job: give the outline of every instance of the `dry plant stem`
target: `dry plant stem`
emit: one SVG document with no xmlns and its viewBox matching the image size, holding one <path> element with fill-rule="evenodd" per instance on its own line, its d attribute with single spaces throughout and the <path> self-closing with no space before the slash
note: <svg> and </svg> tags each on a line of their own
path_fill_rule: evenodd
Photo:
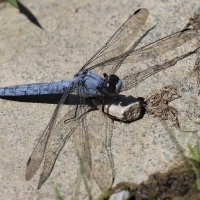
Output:
<svg viewBox="0 0 200 200">
<path fill-rule="evenodd" d="M 147 96 L 145 99 L 146 104 L 147 104 L 145 108 L 146 108 L 146 113 L 155 117 L 158 117 L 162 119 L 163 120 L 167 120 L 171 121 L 174 126 L 178 128 L 180 128 L 178 118 L 178 113 L 177 109 L 173 107 L 168 105 L 168 103 L 180 97 L 176 86 L 169 85 L 164 87 L 160 90 L 151 95 Z"/>
<path fill-rule="evenodd" d="M 200 51 L 198 48 L 197 53 L 197 58 L 195 62 L 195 64 L 193 70 L 195 75 L 197 79 L 197 83 L 198 95 L 200 94 L 199 85 L 200 87 Z"/>
</svg>

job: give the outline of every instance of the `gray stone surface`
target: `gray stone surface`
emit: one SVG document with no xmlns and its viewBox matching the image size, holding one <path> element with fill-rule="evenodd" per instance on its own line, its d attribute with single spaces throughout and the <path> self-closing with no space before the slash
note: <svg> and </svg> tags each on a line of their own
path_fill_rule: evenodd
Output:
<svg viewBox="0 0 200 200">
<path fill-rule="evenodd" d="M 144 40 L 141 45 L 154 41 L 159 38 L 166 36 L 182 29 L 194 12 L 198 12 L 200 4 L 198 0 L 161 1 L 157 0 L 152 1 L 144 0 L 91 1 L 87 0 L 83 1 L 33 1 L 23 0 L 22 3 L 31 10 L 46 31 L 42 30 L 30 23 L 28 19 L 7 3 L 0 3 L 0 87 L 4 86 L 27 83 L 57 81 L 63 79 L 70 79 L 73 75 L 107 40 L 122 23 L 137 9 L 143 7 L 149 9 L 150 15 L 146 23 L 145 29 L 158 23 L 156 27 Z M 139 183 L 147 179 L 149 174 L 157 172 L 166 172 L 171 168 L 180 164 L 182 157 L 180 146 L 188 156 L 187 141 L 194 145 L 199 131 L 199 105 L 196 86 L 196 78 L 191 75 L 196 56 L 192 55 L 178 63 L 174 66 L 153 76 L 146 80 L 135 89 L 129 90 L 126 94 L 136 96 L 145 96 L 167 84 L 175 84 L 179 86 L 182 97 L 171 103 L 179 112 L 180 127 L 187 131 L 197 130 L 198 132 L 188 132 L 184 133 L 170 126 L 170 122 L 164 125 L 160 120 L 147 115 L 142 119 L 128 125 L 116 121 L 112 142 L 112 151 L 115 163 L 116 177 L 114 185 L 122 181 L 129 181 Z M 4 100 L 0 100 L 0 189 L 1 199 L 56 199 L 56 194 L 51 183 L 53 181 L 60 191 L 64 199 L 70 199 L 78 190 L 78 163 L 72 142 L 68 141 L 57 161 L 51 176 L 39 191 L 36 190 L 41 169 L 29 183 L 25 179 L 25 173 L 26 163 L 39 137 L 46 126 L 56 105 L 15 102 Z M 135 65 L 126 65 L 118 72 L 121 76 L 132 67 L 141 68 L 154 64 L 153 60 L 148 63 L 143 63 Z M 196 39 L 181 48 L 179 53 L 187 52 L 188 48 L 194 48 Z M 94 182 L 90 185 L 94 198 L 99 195 L 100 191 Z M 84 196 L 84 186 L 81 186 L 81 200 Z"/>
</svg>

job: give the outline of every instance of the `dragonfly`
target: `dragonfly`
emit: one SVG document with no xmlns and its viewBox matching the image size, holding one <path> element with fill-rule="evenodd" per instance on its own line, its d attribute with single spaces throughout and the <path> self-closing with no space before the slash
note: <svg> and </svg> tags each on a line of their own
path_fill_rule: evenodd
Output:
<svg viewBox="0 0 200 200">
<path fill-rule="evenodd" d="M 46 83 L 26 84 L 0 88 L 0 96 L 16 96 L 35 95 L 58 94 L 63 94 L 55 109 L 50 121 L 33 150 L 32 154 L 28 160 L 26 170 L 26 180 L 30 180 L 35 174 L 44 160 L 43 168 L 38 185 L 39 190 L 50 175 L 54 167 L 56 161 L 66 142 L 72 137 L 75 144 L 76 152 L 84 172 L 87 178 L 93 177 L 99 187 L 103 191 L 108 189 L 112 186 L 115 175 L 114 166 L 111 151 L 111 140 L 113 128 L 113 120 L 107 117 L 107 123 L 96 119 L 95 125 L 92 130 L 87 123 L 87 115 L 93 107 L 85 102 L 89 98 L 108 97 L 106 96 L 118 95 L 121 91 L 125 91 L 130 89 L 134 86 L 158 71 L 164 68 L 161 66 L 154 66 L 138 73 L 133 73 L 130 71 L 128 75 L 120 79 L 116 74 L 123 63 L 136 63 L 150 59 L 155 58 L 180 46 L 197 36 L 198 32 L 194 30 L 187 29 L 173 34 L 158 40 L 142 47 L 136 48 L 140 40 L 138 39 L 132 46 L 131 43 L 136 37 L 147 19 L 149 14 L 148 10 L 144 8 L 140 8 L 132 14 L 114 34 L 74 76 L 72 80 L 64 80 L 57 82 Z M 59 117 L 64 104 L 73 100 L 70 94 L 76 94 L 78 97 L 76 108 L 70 110 L 60 119 Z M 93 114 L 91 114 L 91 120 L 93 120 Z M 165 67 L 170 66 L 168 62 Z M 104 116 L 102 110 L 100 113 Z"/>
</svg>

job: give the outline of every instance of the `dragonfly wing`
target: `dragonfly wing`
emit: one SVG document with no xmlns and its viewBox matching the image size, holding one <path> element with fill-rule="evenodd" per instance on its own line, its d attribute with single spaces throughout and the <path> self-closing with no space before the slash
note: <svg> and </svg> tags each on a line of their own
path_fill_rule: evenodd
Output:
<svg viewBox="0 0 200 200">
<path fill-rule="evenodd" d="M 72 136 L 76 151 L 79 161 L 81 169 L 85 174 L 88 180 L 90 180 L 91 174 L 91 161 L 90 144 L 90 139 L 88 133 L 88 128 L 86 119 L 85 117 L 81 119 L 81 123 L 79 127 L 78 126 L 75 132 L 74 132 Z"/>
<path fill-rule="evenodd" d="M 137 86 L 140 83 L 152 75 L 159 72 L 164 69 L 169 68 L 167 67 L 173 66 L 177 63 L 176 62 L 193 54 L 197 51 L 195 50 L 190 52 L 189 52 L 185 54 L 172 59 L 173 60 L 168 61 L 164 63 L 155 65 L 148 68 L 140 72 L 130 74 L 122 79 L 123 84 L 121 92 L 125 91 Z"/>
<path fill-rule="evenodd" d="M 174 56 L 174 51 L 176 48 L 181 46 L 195 37 L 197 37 L 198 33 L 196 30 L 191 30 L 187 29 L 189 30 L 184 30 L 173 34 L 158 40 L 152 43 L 138 49 L 131 48 L 131 50 L 126 52 L 119 56 L 112 58 L 101 63 L 95 64 L 97 65 L 92 66 L 92 70 L 93 69 L 106 66 L 116 66 L 120 63 L 134 63 L 134 64 L 138 62 L 143 61 L 150 59 L 155 59 L 159 56 L 163 55 L 163 54 L 173 50 L 173 54 Z M 133 84 L 137 83 L 137 77 L 138 79 L 137 73 L 136 73 L 129 71 L 127 76 L 122 79 L 123 84 L 122 87 L 122 91 L 124 91 L 128 89 L 130 89 L 129 84 Z M 126 81 L 129 81 L 128 86 L 126 82 Z"/>
<path fill-rule="evenodd" d="M 173 56 L 171 60 L 164 63 L 160 65 L 160 64 L 151 67 L 145 70 L 140 72 L 134 73 L 134 71 L 129 71 L 129 74 L 122 79 L 123 84 L 122 88 L 122 92 L 123 91 L 127 90 L 135 86 L 145 79 L 158 72 L 174 64 L 179 60 L 182 59 L 195 52 L 195 50 L 192 50 L 192 51 L 180 56 L 176 57 L 175 49 L 180 46 L 197 36 L 197 34 L 198 34 L 196 30 L 187 30 L 185 31 L 179 32 L 166 37 L 159 40 L 153 43 L 143 47 L 129 54 L 129 56 L 125 59 L 124 63 L 135 63 L 149 59 L 154 59 L 163 54 L 173 50 Z"/>
<path fill-rule="evenodd" d="M 92 165 L 91 167 L 93 176 L 97 184 L 102 191 L 104 191 L 110 189 L 113 183 L 114 177 L 114 163 L 111 152 L 111 141 L 113 129 L 113 121 L 109 118 L 106 116 L 104 116 L 104 113 L 97 111 L 99 112 L 93 112 L 88 115 L 88 117 L 90 117 L 88 121 L 88 131 L 89 135 L 90 147 Z"/>
<path fill-rule="evenodd" d="M 144 24 L 149 14 L 147 9 L 143 8 L 141 8 L 131 15 L 127 21 L 120 27 L 106 43 L 86 64 L 81 68 L 81 70 L 92 67 L 93 66 L 104 61 L 122 54 L 130 44 L 138 33 Z M 105 71 L 101 69 L 95 69 L 94 72 L 98 73 L 97 72 L 101 70 L 105 73 L 106 71 L 109 75 L 109 70 Z"/>
<path fill-rule="evenodd" d="M 50 135 L 56 124 L 56 120 L 59 113 L 61 109 L 63 104 L 66 100 L 68 96 L 69 92 L 69 90 L 63 94 L 63 95 L 55 110 L 47 127 L 43 133 L 41 137 L 35 147 L 27 163 L 26 172 L 26 180 L 30 180 L 37 171 L 39 168 L 44 158 L 44 156 L 47 144 L 49 140 Z"/>
<path fill-rule="evenodd" d="M 114 178 L 114 164 L 113 159 L 111 153 L 111 140 L 113 128 L 113 121 L 109 121 L 112 120 L 106 116 L 101 112 L 97 111 L 93 111 L 88 114 L 86 118 L 81 119 L 82 126 L 77 127 L 76 131 L 72 135 L 73 140 L 80 163 L 81 168 L 84 172 L 88 180 L 93 176 L 97 184 L 102 191 L 108 190 L 111 186 L 113 182 Z"/>
<path fill-rule="evenodd" d="M 158 40 L 152 43 L 138 49 L 132 49 L 131 47 L 131 51 L 128 51 L 119 56 L 110 59 L 103 62 L 104 63 L 99 63 L 92 67 L 93 70 L 93 68 L 97 68 L 102 65 L 104 66 L 109 65 L 113 65 L 118 63 L 123 60 L 123 63 L 135 63 L 149 59 L 153 59 L 163 54 L 173 50 L 178 47 L 182 46 L 185 43 L 189 41 L 198 35 L 198 32 L 195 30 L 184 30 L 180 32 L 178 32 Z"/>
<path fill-rule="evenodd" d="M 42 184 L 47 180 L 51 173 L 58 157 L 66 142 L 70 137 L 79 125 L 91 107 L 86 105 L 85 104 L 85 99 L 83 94 L 80 94 L 84 92 L 84 91 L 82 87 L 78 87 L 77 89 L 76 87 L 77 92 L 80 96 L 78 104 L 81 104 L 76 107 L 76 108 L 71 110 L 66 114 L 64 116 L 56 125 L 54 129 L 52 129 L 51 133 L 48 140 L 45 151 L 45 159 L 42 173 L 39 180 L 38 189 L 41 188 Z M 72 98 L 71 101 L 69 96 L 68 100 L 72 102 Z"/>
<path fill-rule="evenodd" d="M 46 145 L 48 141 L 48 139 L 50 132 L 50 125 L 48 125 L 40 138 L 33 151 L 27 163 L 26 172 L 26 179 L 27 181 L 31 179 L 37 171 L 39 168 L 44 158 L 44 156 Z"/>
<path fill-rule="evenodd" d="M 83 113 L 78 112 L 82 109 L 73 109 L 69 112 L 59 121 L 54 130 L 52 130 L 51 134 L 48 141 L 45 152 L 45 160 L 42 173 L 39 181 L 38 188 L 39 189 L 46 180 L 47 180 L 51 173 L 53 169 L 55 163 L 57 159 L 67 140 L 68 140 L 75 130 L 79 125 L 83 116 L 83 115 L 87 113 L 87 109 L 83 109 L 86 111 Z"/>
<path fill-rule="evenodd" d="M 157 41 L 140 48 L 136 50 L 133 50 L 130 54 L 128 51 L 128 55 L 124 62 L 125 63 L 135 63 L 149 59 L 153 59 L 165 53 L 173 50 L 176 48 L 181 46 L 192 39 L 198 35 L 198 32 L 195 30 L 184 30 L 180 32 L 178 32 L 173 34 L 158 40 Z M 127 53 L 123 54 L 126 55 L 126 54 Z"/>
</svg>

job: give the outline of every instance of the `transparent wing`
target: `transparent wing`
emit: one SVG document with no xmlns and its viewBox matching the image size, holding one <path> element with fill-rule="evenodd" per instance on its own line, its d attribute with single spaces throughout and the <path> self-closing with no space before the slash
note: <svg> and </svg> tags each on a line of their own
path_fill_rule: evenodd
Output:
<svg viewBox="0 0 200 200">
<path fill-rule="evenodd" d="M 97 119 L 94 121 L 98 121 L 102 123 L 100 123 L 95 125 L 96 126 L 92 129 L 93 133 L 97 133 L 99 134 L 95 134 L 91 143 L 93 143 L 91 150 L 92 160 L 92 164 L 93 176 L 100 189 L 103 191 L 106 191 L 111 188 L 112 185 L 114 181 L 115 173 L 114 167 L 114 163 L 111 151 L 111 143 L 112 135 L 113 131 L 114 121 L 109 118 L 102 113 L 101 118 L 103 119 L 99 120 L 100 116 L 98 115 Z"/>
<path fill-rule="evenodd" d="M 76 143 L 80 143 L 81 139 L 84 141 L 84 158 L 87 158 L 89 162 L 88 161 L 87 165 L 83 165 L 83 168 L 86 173 L 87 176 L 91 176 L 91 172 L 97 184 L 102 191 L 109 190 L 112 185 L 114 178 L 114 162 L 111 153 L 111 140 L 113 129 L 113 121 L 102 113 L 102 112 L 98 110 L 99 111 L 94 111 L 88 114 L 87 117 L 87 129 L 85 132 L 85 136 L 86 136 L 84 140 L 79 138 L 78 137 L 74 138 Z M 90 158 L 87 156 L 88 154 L 87 146 L 89 146 L 90 156 Z M 80 137 L 80 134 L 76 134 L 79 135 Z"/>
<path fill-rule="evenodd" d="M 183 55 L 177 57 L 173 59 L 162 64 L 158 64 L 148 68 L 147 69 L 140 72 L 133 73 L 130 71 L 129 75 L 126 76 L 121 79 L 123 84 L 122 87 L 121 92 L 125 91 L 137 86 L 138 84 L 152 75 L 160 71 L 176 64 L 176 62 L 191 55 L 196 52 L 196 48 L 195 50 L 187 53 Z"/>
<path fill-rule="evenodd" d="M 80 105 L 76 110 L 76 112 L 73 111 L 75 111 L 74 109 L 65 115 L 58 123 L 56 127 L 52 130 L 46 147 L 45 154 L 45 159 L 42 173 L 39 180 L 38 189 L 42 186 L 42 185 L 47 179 L 51 173 L 53 169 L 55 163 L 58 157 L 66 142 L 70 137 L 75 130 L 79 125 L 83 116 L 87 114 L 87 108 L 88 107 L 84 106 L 84 113 L 83 111 L 82 113 L 83 109 L 79 109 L 79 108 L 84 105 Z"/>
<path fill-rule="evenodd" d="M 31 179 L 32 177 L 39 167 L 44 157 L 43 170 L 39 180 L 38 189 L 40 189 L 44 182 L 47 180 L 51 173 L 58 157 L 66 142 L 78 126 L 83 118 L 84 118 L 88 111 L 92 107 L 88 106 L 85 106 L 85 99 L 82 93 L 83 93 L 84 89 L 80 86 L 75 90 L 79 90 L 77 94 L 80 94 L 79 104 L 76 109 L 73 109 L 66 114 L 64 116 L 59 122 L 57 122 L 59 111 L 61 110 L 63 103 L 67 100 L 71 100 L 67 93 L 63 95 L 62 99 L 57 106 L 50 123 L 49 129 L 48 126 L 35 148 L 27 164 L 27 172 L 26 174 L 27 180 Z M 74 91 L 74 87 L 70 90 Z"/>
<path fill-rule="evenodd" d="M 119 56 L 112 58 L 101 63 L 99 63 L 91 67 L 90 69 L 94 69 L 100 67 L 98 66 L 114 65 L 120 61 L 121 60 L 125 63 L 135 63 L 146 60 L 151 58 L 155 58 L 180 46 L 192 39 L 198 35 L 198 32 L 195 30 L 183 30 L 185 31 L 178 32 L 158 40 L 152 43 L 140 48 L 135 50 L 131 48 L 131 52 L 129 51 L 126 52 Z"/>
<path fill-rule="evenodd" d="M 134 63 L 152 58 L 155 58 L 165 53 L 175 49 L 175 48 L 179 47 L 185 43 L 192 39 L 198 35 L 198 32 L 195 30 L 183 30 L 183 31 L 175 33 L 171 35 L 158 40 L 157 41 L 133 51 L 130 54 L 128 51 L 128 55 L 126 59 L 125 58 L 125 63 Z"/>
<path fill-rule="evenodd" d="M 144 24 L 149 14 L 147 9 L 143 8 L 141 8 L 131 15 L 129 19 L 120 27 L 106 43 L 86 64 L 81 68 L 81 70 L 92 67 L 93 66 L 106 60 L 108 60 L 114 57 L 121 55 L 130 44 L 138 33 Z M 96 73 L 101 69 L 97 69 Z"/>
<path fill-rule="evenodd" d="M 143 47 L 131 53 L 127 57 L 124 61 L 124 63 L 136 63 L 140 61 L 149 59 L 153 58 L 154 59 L 159 56 L 172 50 L 174 50 L 190 40 L 197 36 L 198 32 L 195 30 L 184 30 L 161 39 L 153 43 Z M 135 86 L 141 82 L 145 79 L 158 72 L 168 67 L 173 65 L 179 60 L 190 55 L 195 52 L 196 48 L 195 50 L 187 53 L 178 57 L 172 56 L 172 59 L 169 61 L 160 65 L 156 65 L 149 68 L 143 71 L 136 73 L 132 72 L 134 71 L 129 71 L 129 74 L 125 77 L 122 80 L 123 83 L 122 90 L 123 91 L 127 90 Z"/>
<path fill-rule="evenodd" d="M 76 130 L 73 134 L 72 136 L 76 151 L 79 161 L 81 169 L 83 170 L 88 180 L 90 180 L 91 176 L 92 165 L 91 160 L 91 154 L 90 149 L 92 144 L 90 142 L 90 138 L 89 138 L 87 122 L 85 117 L 81 119 L 81 123 L 80 126 L 78 126 Z"/>
<path fill-rule="evenodd" d="M 94 69 L 99 67 L 100 66 L 110 66 L 108 65 L 114 66 L 118 65 L 120 62 L 123 63 L 134 63 L 134 64 L 138 62 L 143 61 L 150 59 L 154 59 L 159 56 L 163 54 L 173 50 L 180 46 L 189 41 L 198 35 L 198 32 L 195 30 L 183 30 L 185 31 L 178 32 L 169 36 L 163 38 L 145 46 L 138 49 L 132 49 L 131 47 L 131 50 L 126 52 L 119 56 L 112 58 L 101 63 L 99 63 L 90 68 L 90 69 Z M 130 78 L 134 78 L 131 75 Z M 124 85 L 127 82 L 123 82 Z"/>
<path fill-rule="evenodd" d="M 64 93 L 53 114 L 50 121 L 45 130 L 40 138 L 33 151 L 27 163 L 26 172 L 26 180 L 30 180 L 37 171 L 39 168 L 44 158 L 44 156 L 47 144 L 49 140 L 50 135 L 52 131 L 53 130 L 54 130 L 56 124 L 56 120 L 58 115 L 59 114 L 63 104 L 66 100 L 69 94 L 69 90 Z"/>
<path fill-rule="evenodd" d="M 111 153 L 111 140 L 113 129 L 113 121 L 102 113 L 102 112 L 98 110 L 89 113 L 86 118 L 81 118 L 81 126 L 78 126 L 72 136 L 73 140 L 80 163 L 81 167 L 89 181 L 92 175 L 99 187 L 103 191 L 108 190 L 112 185 L 114 178 L 114 162 Z"/>
</svg>

